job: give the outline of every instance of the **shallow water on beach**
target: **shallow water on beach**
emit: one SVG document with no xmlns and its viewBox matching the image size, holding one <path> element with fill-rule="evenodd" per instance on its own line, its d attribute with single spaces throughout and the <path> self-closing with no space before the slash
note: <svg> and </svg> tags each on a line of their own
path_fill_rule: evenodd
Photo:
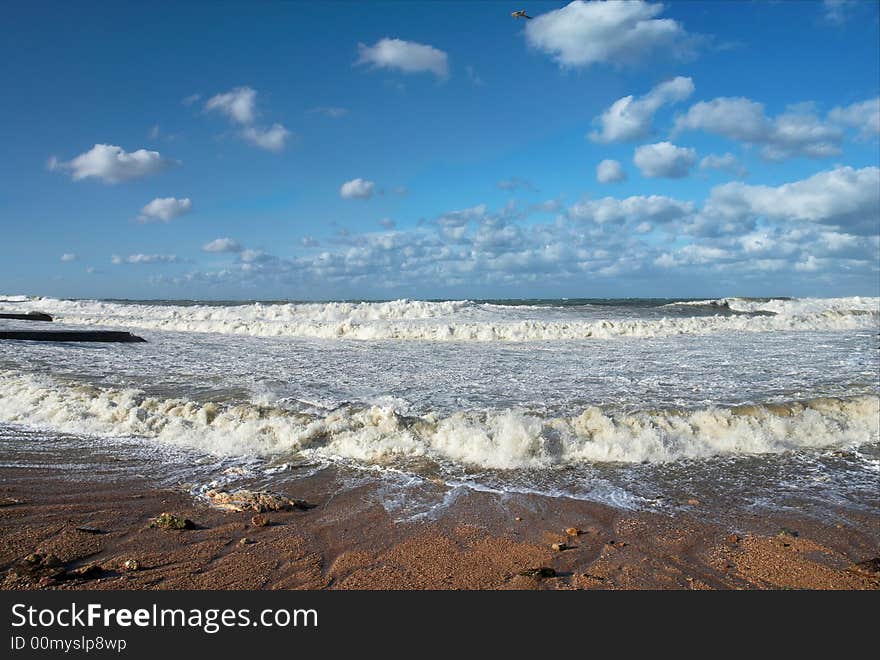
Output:
<svg viewBox="0 0 880 660">
<path fill-rule="evenodd" d="M 155 462 L 163 479 L 192 485 L 195 492 L 209 484 L 277 484 L 331 468 L 349 480 L 381 480 L 389 508 L 404 517 L 426 515 L 468 489 L 539 493 L 601 501 L 623 507 L 657 507 L 695 495 L 745 506 L 788 506 L 791 499 L 876 509 L 880 474 L 880 301 L 875 298 L 811 299 L 728 299 L 713 301 L 396 301 L 376 303 L 243 303 L 239 304 L 0 299 L 3 311 L 44 311 L 56 317 L 52 328 L 126 328 L 147 339 L 146 344 L 84 344 L 0 342 L 0 426 L 4 466 L 23 466 L 54 460 L 58 470 L 82 470 L 76 456 L 102 455 L 116 471 L 137 454 L 138 471 Z M 4 328 L 35 327 L 32 322 L 0 321 Z M 41 453 L 61 446 L 63 462 Z"/>
</svg>

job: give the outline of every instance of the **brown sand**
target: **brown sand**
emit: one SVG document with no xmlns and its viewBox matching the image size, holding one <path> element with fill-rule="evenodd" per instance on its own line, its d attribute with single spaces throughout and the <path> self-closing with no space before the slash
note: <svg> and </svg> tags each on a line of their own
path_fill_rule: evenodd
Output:
<svg viewBox="0 0 880 660">
<path fill-rule="evenodd" d="M 879 589 L 880 575 L 853 565 L 880 555 L 880 522 L 876 515 L 854 520 L 850 511 L 847 524 L 822 523 L 809 518 L 732 515 L 725 524 L 701 522 L 699 505 L 688 514 L 632 513 L 597 504 L 530 496 L 516 506 L 499 506 L 495 495 L 474 493 L 458 500 L 437 522 L 395 523 L 382 506 L 371 502 L 360 489 L 336 493 L 330 483 L 288 496 L 309 500 L 315 508 L 265 513 L 271 524 L 259 527 L 251 522 L 254 512 L 232 512 L 212 507 L 182 491 L 154 489 L 147 481 L 129 477 L 110 483 L 75 482 L 32 470 L 5 468 L 0 471 L 0 574 L 3 589 L 734 589 Z M 196 528 L 176 531 L 151 528 L 149 522 L 165 510 L 192 520 Z M 554 568 L 557 577 L 519 575 L 539 566 Z M 553 543 L 566 543 L 568 549 L 552 550 Z M 125 562 L 134 560 L 136 570 L 125 569 Z M 565 532 L 573 526 L 582 532 L 574 536 Z M 776 535 L 784 528 L 797 533 Z"/>
</svg>

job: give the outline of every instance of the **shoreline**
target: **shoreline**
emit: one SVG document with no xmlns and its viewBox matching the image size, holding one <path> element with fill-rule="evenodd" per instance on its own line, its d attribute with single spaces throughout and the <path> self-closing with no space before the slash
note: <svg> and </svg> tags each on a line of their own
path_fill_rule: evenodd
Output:
<svg viewBox="0 0 880 660">
<path fill-rule="evenodd" d="M 375 499 L 375 485 L 338 492 L 332 479 L 302 482 L 297 493 L 289 482 L 280 493 L 309 502 L 312 508 L 263 513 L 270 523 L 264 527 L 253 524 L 254 511 L 228 511 L 210 505 L 181 490 L 154 487 L 148 479 L 130 476 L 102 482 L 68 479 L 45 468 L 0 468 L 0 588 L 7 589 L 799 589 L 880 589 L 880 517 L 873 513 L 859 515 L 847 510 L 847 524 L 816 520 L 790 511 L 767 514 L 728 511 L 725 524 L 700 519 L 704 505 L 696 502 L 692 512 L 674 514 L 625 511 L 602 504 L 528 495 L 501 503 L 496 495 L 472 492 L 454 502 L 436 521 L 395 522 Z M 194 529 L 168 530 L 149 527 L 151 521 L 165 511 L 194 521 Z M 534 574 L 539 568 L 553 568 L 554 578 Z M 566 534 L 566 528 L 577 528 L 581 534 Z M 554 550 L 556 543 L 565 543 L 568 549 Z"/>
</svg>

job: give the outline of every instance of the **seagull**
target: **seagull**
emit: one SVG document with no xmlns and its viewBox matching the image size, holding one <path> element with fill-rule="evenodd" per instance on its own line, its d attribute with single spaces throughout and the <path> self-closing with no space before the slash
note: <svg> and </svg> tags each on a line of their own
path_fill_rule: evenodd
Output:
<svg viewBox="0 0 880 660">
<path fill-rule="evenodd" d="M 512 12 L 511 16 L 515 18 L 519 18 L 532 19 L 532 17 L 527 14 L 525 10 L 520 10 L 518 11 Z"/>
</svg>

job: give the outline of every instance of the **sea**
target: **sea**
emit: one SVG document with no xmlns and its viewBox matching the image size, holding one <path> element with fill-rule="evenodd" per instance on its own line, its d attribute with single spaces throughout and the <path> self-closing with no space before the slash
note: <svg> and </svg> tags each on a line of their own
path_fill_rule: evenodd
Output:
<svg viewBox="0 0 880 660">
<path fill-rule="evenodd" d="M 0 467 L 49 471 L 60 478 L 120 479 L 128 472 L 202 495 L 208 488 L 258 487 L 296 492 L 297 482 L 330 473 L 343 490 L 369 485 L 372 496 L 399 521 L 437 516 L 470 490 L 496 493 L 501 504 L 514 493 L 589 500 L 620 508 L 675 512 L 696 499 L 715 502 L 714 511 L 793 508 L 820 517 L 851 511 L 876 514 L 880 500 L 880 298 L 804 298 L 471 300 L 297 301 L 89 300 L 0 295 L 0 312 L 48 312 L 54 322 L 0 320 L 0 329 L 121 329 L 140 335 L 146 343 L 73 343 L 0 340 Z"/>
</svg>

